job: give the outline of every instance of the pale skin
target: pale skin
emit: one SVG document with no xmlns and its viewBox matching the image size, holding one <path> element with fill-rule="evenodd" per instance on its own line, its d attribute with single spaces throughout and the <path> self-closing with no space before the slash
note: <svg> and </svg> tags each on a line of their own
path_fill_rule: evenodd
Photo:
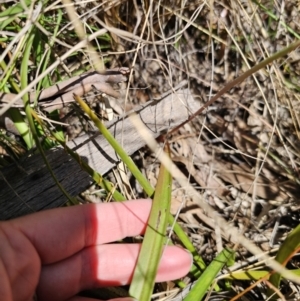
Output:
<svg viewBox="0 0 300 301">
<path fill-rule="evenodd" d="M 125 285 L 130 283 L 140 247 L 140 244 L 111 244 L 111 242 L 118 241 L 126 237 L 142 234 L 145 230 L 152 202 L 148 200 L 138 200 L 119 203 L 94 204 L 49 210 L 37 213 L 10 221 L 0 223 L 0 300 L 15 301 L 31 301 L 36 291 L 38 301 L 59 301 L 63 300 L 74 301 L 90 301 L 95 299 L 76 296 L 80 291 L 96 287 Z M 160 264 L 156 280 L 158 282 L 181 278 L 188 273 L 192 263 L 191 255 L 182 248 L 169 246 L 164 251 Z M 130 300 L 127 298 L 115 300 Z"/>
</svg>

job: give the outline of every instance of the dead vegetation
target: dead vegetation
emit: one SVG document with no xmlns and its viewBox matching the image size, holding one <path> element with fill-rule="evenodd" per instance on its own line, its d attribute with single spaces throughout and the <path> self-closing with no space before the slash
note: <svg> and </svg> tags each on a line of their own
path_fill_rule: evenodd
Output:
<svg viewBox="0 0 300 301">
<path fill-rule="evenodd" d="M 220 98 L 201 115 L 169 137 L 172 151 L 172 160 L 188 177 L 191 183 L 203 196 L 205 200 L 214 210 L 264 251 L 273 255 L 287 235 L 299 222 L 299 195 L 300 191 L 299 168 L 300 124 L 299 91 L 300 53 L 296 49 L 287 56 L 277 60 L 233 88 Z M 255 1 L 213 1 L 140 1 L 75 1 L 75 9 L 88 35 L 104 28 L 103 36 L 90 44 L 97 50 L 97 55 L 107 68 L 128 67 L 132 70 L 129 79 L 129 85 L 120 86 L 122 96 L 112 107 L 126 111 L 155 98 L 185 81 L 195 99 L 204 104 L 226 84 L 266 58 L 298 39 L 299 25 L 299 7 L 292 1 L 281 1 L 263 2 L 258 6 Z M 208 216 L 205 211 L 192 202 L 191 198 L 176 181 L 173 185 L 172 213 L 178 214 L 178 220 L 190 237 L 200 254 L 208 264 L 224 246 L 237 247 L 237 262 L 252 257 L 246 248 L 239 245 L 227 230 L 218 228 L 213 218 Z M 63 77 L 91 67 L 92 60 L 88 51 L 82 48 L 76 55 L 65 60 L 56 70 Z M 159 164 L 146 146 L 135 154 L 134 158 L 154 187 L 156 183 Z M 53 46 L 53 54 L 59 57 L 80 41 L 73 34 L 72 24 L 64 24 Z M 144 197 L 143 192 L 130 175 L 114 171 L 109 176 L 129 198 Z M 64 123 L 70 123 L 67 130 L 72 139 L 84 129 L 75 114 L 71 114 L 71 119 L 64 119 Z M 265 300 L 266 285 L 261 283 L 244 296 L 247 300 Z M 288 301 L 299 299 L 299 286 L 283 284 L 283 293 Z M 238 282 L 232 284 L 231 294 L 241 292 L 250 283 Z M 48 6 L 48 19 L 64 2 L 53 3 Z M 290 261 L 289 268 L 297 268 L 297 260 Z M 188 283 L 194 279 L 186 279 Z"/>
</svg>

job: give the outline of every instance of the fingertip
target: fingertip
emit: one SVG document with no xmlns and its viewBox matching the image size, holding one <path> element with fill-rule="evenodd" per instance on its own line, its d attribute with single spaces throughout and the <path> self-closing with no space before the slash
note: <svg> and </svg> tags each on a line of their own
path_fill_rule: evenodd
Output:
<svg viewBox="0 0 300 301">
<path fill-rule="evenodd" d="M 190 271 L 193 264 L 193 257 L 192 253 L 188 251 L 188 250 L 181 247 L 177 246 L 179 254 L 177 255 L 181 260 L 183 264 L 184 268 L 182 272 L 184 274 L 179 278 L 186 276 L 189 272 Z"/>
<path fill-rule="evenodd" d="M 190 262 L 189 271 L 191 270 L 193 263 L 193 256 L 191 252 L 186 249 L 183 249 L 187 254 L 189 258 Z"/>
<path fill-rule="evenodd" d="M 168 246 L 164 251 L 162 258 L 161 263 L 159 267 L 157 276 L 156 281 L 159 282 L 174 280 L 181 278 L 188 274 L 192 265 L 193 261 L 192 254 L 188 251 L 180 247 L 176 246 Z"/>
</svg>

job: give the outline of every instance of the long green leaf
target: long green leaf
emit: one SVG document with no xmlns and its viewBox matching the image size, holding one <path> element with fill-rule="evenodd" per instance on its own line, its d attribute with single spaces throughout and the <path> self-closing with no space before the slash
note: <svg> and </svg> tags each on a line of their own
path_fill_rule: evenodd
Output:
<svg viewBox="0 0 300 301">
<path fill-rule="evenodd" d="M 221 270 L 225 264 L 230 265 L 231 265 L 233 260 L 234 260 L 234 251 L 229 249 L 224 249 L 211 263 L 205 270 L 184 300 L 185 301 L 201 301 L 202 299 L 213 282 L 216 276 Z"/>
<path fill-rule="evenodd" d="M 130 287 L 129 294 L 133 297 L 140 301 L 146 301 L 150 300 L 152 294 L 158 267 L 162 254 L 164 246 L 166 229 L 168 222 L 168 218 L 170 210 L 172 179 L 169 169 L 162 165 L 161 165 L 151 211 L 143 243 L 139 255 L 138 260 Z"/>
</svg>

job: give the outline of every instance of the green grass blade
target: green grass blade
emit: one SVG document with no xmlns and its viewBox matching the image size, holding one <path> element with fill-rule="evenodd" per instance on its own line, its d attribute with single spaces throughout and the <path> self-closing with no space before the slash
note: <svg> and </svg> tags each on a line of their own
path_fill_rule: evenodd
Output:
<svg viewBox="0 0 300 301">
<path fill-rule="evenodd" d="M 169 222 L 172 226 L 174 224 L 173 229 L 176 234 L 187 250 L 188 250 L 192 253 L 194 262 L 195 262 L 200 270 L 201 271 L 205 270 L 206 266 L 205 262 L 203 260 L 199 255 L 197 251 L 191 242 L 189 238 L 184 231 L 180 226 L 178 223 L 175 222 L 175 219 L 170 213 L 169 216 Z"/>
<path fill-rule="evenodd" d="M 152 197 L 154 193 L 154 189 L 149 183 L 145 177 L 140 171 L 132 160 L 122 148 L 119 144 L 105 127 L 101 120 L 100 121 L 96 115 L 80 97 L 74 96 L 75 100 L 79 103 L 82 108 L 95 124 L 103 135 L 112 146 L 126 165 L 136 179 L 149 197 Z M 190 251 L 193 255 L 194 260 L 197 265 L 200 269 L 200 271 L 204 270 L 206 266 L 202 258 L 198 254 L 194 246 L 193 246 L 185 232 L 182 229 L 176 222 L 174 217 L 169 213 L 168 218 L 169 224 L 174 226 L 174 232 L 182 242 L 186 249 Z"/>
<path fill-rule="evenodd" d="M 31 149 L 32 148 L 34 144 L 32 138 L 31 133 L 28 126 L 19 110 L 15 108 L 11 108 L 8 112 L 16 128 L 20 134 L 20 135 L 23 139 L 28 149 Z"/>
<path fill-rule="evenodd" d="M 261 3 L 259 2 L 261 1 L 251 0 L 256 4 L 271 18 L 276 22 L 278 22 L 288 31 L 298 39 L 300 39 L 300 36 L 290 27 L 278 17 L 271 12 L 268 8 Z"/>
<path fill-rule="evenodd" d="M 151 211 L 143 243 L 139 255 L 138 260 L 130 287 L 129 294 L 133 297 L 140 301 L 149 301 L 152 294 L 158 267 L 164 247 L 165 235 L 168 222 L 168 218 L 170 210 L 172 179 L 167 167 L 166 169 L 164 165 L 161 165 Z"/>
<path fill-rule="evenodd" d="M 24 7 L 23 7 L 22 3 L 17 3 L 17 4 L 10 7 L 4 11 L 0 13 L 0 18 L 8 17 L 12 17 L 10 16 L 21 13 L 24 11 Z M 28 6 L 30 5 L 31 1 L 32 0 L 25 0 L 24 3 Z"/>
<path fill-rule="evenodd" d="M 45 71 L 49 64 L 50 64 L 51 52 L 54 46 L 55 42 L 54 42 L 59 30 L 59 28 L 62 22 L 62 18 L 63 14 L 61 9 L 58 9 L 57 12 L 57 17 L 55 20 L 55 25 L 56 23 L 51 39 L 49 39 L 48 44 L 49 49 L 48 50 L 46 56 L 43 60 L 40 60 L 42 63 L 41 73 Z M 51 86 L 52 82 L 51 84 L 50 76 L 48 76 L 38 83 L 37 90 L 37 96 L 42 87 L 45 88 Z"/>
<path fill-rule="evenodd" d="M 11 108 L 8 112 L 12 121 L 26 144 L 28 149 L 31 149 L 34 145 L 30 129 L 24 119 L 19 109 Z M 1 82 L 0 85 L 1 86 L 0 90 L 7 90 L 5 89 L 6 85 L 7 80 L 8 81 L 14 91 L 18 93 L 20 92 L 20 89 L 13 79 L 12 73 L 13 67 L 14 69 L 14 64 L 11 64 L 11 66 L 8 71 L 6 63 L 3 59 L 1 62 L 0 60 L 0 66 L 6 75 L 5 76 Z M 26 87 L 25 83 L 27 82 L 27 75 L 29 74 L 26 74 L 26 78 L 24 84 Z M 24 44 L 27 39 L 24 39 Z"/>
<path fill-rule="evenodd" d="M 300 223 L 287 237 L 284 241 L 282 245 L 281 245 L 275 258 L 276 262 L 277 261 L 284 266 L 285 266 L 287 262 L 286 262 L 292 254 L 294 252 L 300 247 Z M 281 279 L 281 275 L 279 273 L 276 273 L 272 274 L 269 280 L 272 285 L 277 288 L 279 288 L 280 283 Z M 274 293 L 273 289 L 268 289 L 267 294 L 270 298 Z"/>
<path fill-rule="evenodd" d="M 120 158 L 127 166 L 134 176 L 139 182 L 147 194 L 151 197 L 154 192 L 154 190 L 130 157 L 128 156 L 126 152 L 122 147 L 111 134 L 107 129 L 103 123 L 96 115 L 80 97 L 74 96 L 75 99 L 79 104 L 82 108 L 89 116 L 99 130 L 116 152 Z"/>
<path fill-rule="evenodd" d="M 52 134 L 55 138 L 62 146 L 67 152 L 70 156 L 71 155 L 78 163 L 93 179 L 97 184 L 108 192 L 111 193 L 114 200 L 119 201 L 125 201 L 126 199 L 121 193 L 114 189 L 113 185 L 108 181 L 103 178 L 99 173 L 94 170 L 84 161 L 82 159 L 79 155 L 67 146 L 65 140 L 60 138 L 62 137 L 58 134 L 60 133 L 52 133 Z"/>
<path fill-rule="evenodd" d="M 23 56 L 21 64 L 21 89 L 25 89 L 27 87 L 28 83 L 28 62 L 30 58 L 32 45 L 33 43 L 34 37 L 33 30 L 29 30 L 28 37 Z M 33 137 L 36 133 L 35 132 L 35 128 L 31 112 L 30 102 L 28 93 L 26 93 L 23 97 L 24 107 L 30 130 L 23 138 L 25 141 L 27 145 L 28 149 L 32 149 L 35 145 Z M 37 140 L 37 137 L 34 139 Z"/>
<path fill-rule="evenodd" d="M 5 20 L 1 20 L 0 23 L 0 30 L 2 30 L 8 25 L 15 19 L 15 15 L 22 13 L 24 10 L 22 3 L 18 3 L 15 5 L 10 7 L 4 11 L 0 13 L 0 18 Z M 30 5 L 31 1 L 32 0 L 25 0 L 24 3 L 28 6 Z"/>
<path fill-rule="evenodd" d="M 33 116 L 35 116 L 37 121 L 38 118 L 34 110 L 30 106 L 29 96 L 28 93 L 23 96 L 24 108 L 31 132 L 37 147 L 40 152 L 49 171 L 49 172 L 57 185 L 69 201 L 75 204 L 79 203 L 71 197 L 65 190 L 62 186 L 57 179 L 50 166 L 48 162 L 43 149 L 38 138 L 36 128 L 34 123 Z M 27 87 L 28 81 L 28 63 L 31 53 L 31 49 L 33 44 L 34 36 L 34 27 L 33 30 L 29 32 L 29 36 L 26 45 L 23 57 L 21 64 L 21 88 L 23 89 Z M 33 143 L 32 146 L 33 148 Z"/>
<path fill-rule="evenodd" d="M 27 146 L 28 149 L 31 149 L 33 145 L 33 142 L 30 130 L 21 113 L 18 109 L 12 108 L 8 111 L 8 112 L 16 128 L 20 134 L 24 141 Z M 4 60 L 3 60 L 1 61 L 0 62 L 0 66 L 6 75 L 0 84 L 1 86 L 0 90 L 3 91 L 1 90 L 8 92 L 6 86 L 6 82 L 8 81 L 14 91 L 18 93 L 20 92 L 20 89 L 18 85 L 14 81 L 11 73 L 14 66 L 14 64 L 12 64 L 8 71 L 7 66 Z M 25 38 L 24 41 L 26 40 Z"/>
<path fill-rule="evenodd" d="M 250 270 L 246 271 L 242 271 L 244 272 L 239 271 L 230 273 L 227 277 L 225 277 L 226 279 L 235 280 L 240 280 L 247 281 L 252 280 L 257 281 L 261 279 L 262 278 L 266 277 L 265 280 L 269 279 L 268 274 L 270 274 L 270 272 L 266 270 Z"/>
<path fill-rule="evenodd" d="M 265 278 L 267 281 L 270 277 L 270 271 L 264 270 L 248 270 L 244 271 L 238 271 L 230 273 L 228 276 L 224 276 L 224 278 L 231 280 L 242 280 L 247 281 L 252 280 L 257 281 L 261 279 L 261 278 Z M 300 276 L 300 269 L 295 269 L 290 271 L 294 273 L 294 274 Z"/>
<path fill-rule="evenodd" d="M 234 251 L 229 249 L 224 249 L 211 263 L 203 273 L 197 281 L 196 283 L 184 300 L 185 301 L 189 301 L 202 300 L 207 291 L 212 284 L 216 276 L 221 270 L 225 264 L 230 265 L 231 265 L 233 260 L 234 260 Z"/>
<path fill-rule="evenodd" d="M 6 64 L 4 60 L 0 61 L 0 66 L 4 73 L 0 82 L 0 91 L 5 91 L 5 87 L 7 86 L 7 82 L 9 82 L 14 90 L 15 90 L 15 92 L 19 93 L 20 89 L 18 85 L 12 80 L 13 76 L 13 71 L 16 67 L 15 62 L 16 64 L 16 59 L 17 55 L 15 55 L 10 61 L 8 67 Z"/>
</svg>

